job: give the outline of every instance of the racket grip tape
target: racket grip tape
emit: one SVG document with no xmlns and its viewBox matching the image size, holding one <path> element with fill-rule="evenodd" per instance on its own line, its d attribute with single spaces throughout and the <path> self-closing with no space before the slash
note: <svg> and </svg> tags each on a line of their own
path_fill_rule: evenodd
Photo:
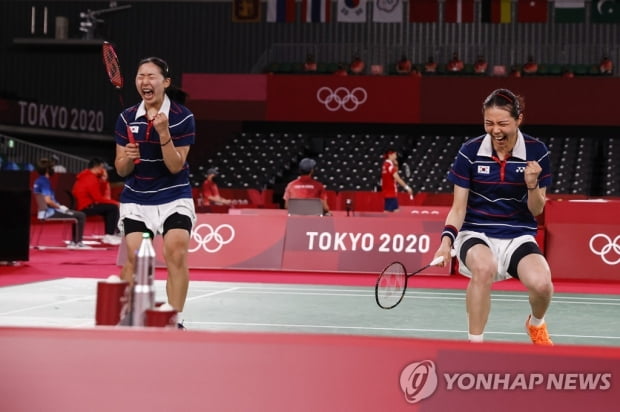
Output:
<svg viewBox="0 0 620 412">
<path fill-rule="evenodd" d="M 443 256 L 437 256 L 436 258 L 431 261 L 430 265 L 433 266 L 437 265 L 443 262 Z M 450 253 L 451 257 L 457 256 L 456 255 L 456 251 L 453 249 L 452 248 Z"/>
<path fill-rule="evenodd" d="M 130 143 L 135 144 L 135 139 L 133 133 L 130 128 L 131 127 L 127 126 L 127 136 Z M 134 159 L 133 163 L 135 164 L 139 164 L 140 163 L 140 159 L 138 158 L 139 159 Z"/>
</svg>

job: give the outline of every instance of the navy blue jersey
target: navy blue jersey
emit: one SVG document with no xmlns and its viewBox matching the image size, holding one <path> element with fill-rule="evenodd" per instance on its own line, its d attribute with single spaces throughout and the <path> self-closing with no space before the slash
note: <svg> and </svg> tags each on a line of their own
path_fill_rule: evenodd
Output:
<svg viewBox="0 0 620 412">
<path fill-rule="evenodd" d="M 172 174 L 164 164 L 159 135 L 147 118 L 143 102 L 122 111 L 117 120 L 115 130 L 115 139 L 117 144 L 124 146 L 129 142 L 127 128 L 131 129 L 140 151 L 140 163 L 135 165 L 133 171 L 125 180 L 125 185 L 120 197 L 121 203 L 135 203 L 143 205 L 159 205 L 183 198 L 193 198 L 189 176 L 189 166 L 187 162 L 179 173 Z M 187 146 L 193 144 L 195 140 L 195 120 L 193 114 L 185 107 L 169 100 L 167 95 L 160 111 L 168 116 L 170 134 L 175 147 Z"/>
<path fill-rule="evenodd" d="M 527 161 L 537 161 L 542 169 L 539 179 L 539 187 L 549 187 L 552 181 L 549 150 L 543 142 L 519 131 L 517 141 L 510 157 L 501 162 L 493 149 L 490 135 L 483 135 L 465 142 L 462 146 L 448 175 L 448 180 L 461 187 L 469 189 L 469 194 L 466 215 L 461 230 L 468 230 L 485 233 L 488 237 L 501 238 L 512 238 L 523 235 L 535 235 L 537 227 L 536 220 L 527 207 L 528 192 L 524 179 L 524 171 Z"/>
</svg>

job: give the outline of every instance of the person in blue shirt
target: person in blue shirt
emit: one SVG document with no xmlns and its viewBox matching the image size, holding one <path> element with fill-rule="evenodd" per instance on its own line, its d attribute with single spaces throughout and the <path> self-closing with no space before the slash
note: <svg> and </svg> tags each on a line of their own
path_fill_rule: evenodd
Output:
<svg viewBox="0 0 620 412">
<path fill-rule="evenodd" d="M 542 141 L 521 132 L 520 127 L 524 118 L 524 100 L 507 89 L 496 89 L 484 100 L 482 110 L 486 134 L 466 141 L 461 147 L 447 178 L 454 184 L 454 197 L 441 238 L 441 244 L 435 256 L 444 256 L 444 262 L 449 262 L 451 248 L 455 249 L 460 272 L 470 278 L 466 293 L 469 341 L 481 342 L 491 308 L 491 291 L 493 282 L 513 277 L 520 280 L 528 291 L 531 313 L 526 321 L 526 330 L 534 344 L 552 345 L 544 318 L 551 301 L 553 290 L 550 268 L 535 240 L 537 225 L 535 217 L 543 212 L 546 199 L 545 194 L 552 181 L 549 150 Z"/>
<path fill-rule="evenodd" d="M 43 219 L 50 219 L 75 218 L 76 222 L 73 224 L 72 239 L 67 248 L 76 249 L 91 249 L 83 243 L 83 235 L 85 226 L 86 216 L 83 212 L 69 209 L 68 207 L 58 202 L 51 184 L 50 177 L 54 175 L 54 170 L 55 162 L 47 158 L 42 158 L 37 161 L 36 170 L 39 175 L 33 183 L 33 194 L 42 194 L 47 206 L 47 210 L 38 212 L 38 218 Z"/>
<path fill-rule="evenodd" d="M 135 254 L 142 240 L 142 233 L 148 232 L 152 238 L 159 233 L 163 236 L 163 255 L 168 273 L 166 289 L 168 302 L 177 312 L 181 321 L 189 284 L 189 273 L 187 258 L 191 231 L 196 218 L 189 174 L 188 153 L 195 140 L 195 120 L 193 114 L 184 106 L 171 100 L 166 93 L 172 83 L 168 64 L 159 57 L 148 57 L 139 62 L 135 82 L 136 89 L 142 99 L 140 103 L 126 109 L 118 117 L 115 129 L 116 150 L 115 167 L 119 175 L 125 179 L 120 198 L 120 215 L 119 226 L 124 235 L 127 248 L 127 259 L 122 269 L 122 278 L 132 284 L 135 264 Z"/>
</svg>

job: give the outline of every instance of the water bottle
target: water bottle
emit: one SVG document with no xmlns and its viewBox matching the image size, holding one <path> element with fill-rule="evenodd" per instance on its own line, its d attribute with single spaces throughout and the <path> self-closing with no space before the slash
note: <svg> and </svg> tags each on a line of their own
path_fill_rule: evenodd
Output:
<svg viewBox="0 0 620 412">
<path fill-rule="evenodd" d="M 136 254 L 136 258 L 133 293 L 132 300 L 132 326 L 144 326 L 145 322 L 145 310 L 154 308 L 155 293 L 154 286 L 155 260 L 156 254 L 149 233 L 143 233 L 142 242 Z"/>
</svg>

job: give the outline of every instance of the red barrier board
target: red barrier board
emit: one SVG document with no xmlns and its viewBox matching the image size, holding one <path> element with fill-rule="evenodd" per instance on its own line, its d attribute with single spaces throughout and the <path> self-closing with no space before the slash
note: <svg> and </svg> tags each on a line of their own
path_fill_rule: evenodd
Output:
<svg viewBox="0 0 620 412">
<path fill-rule="evenodd" d="M 424 266 L 432 260 L 440 242 L 440 234 L 443 228 L 446 215 L 446 211 L 418 218 L 408 215 L 397 217 L 386 215 L 379 217 L 348 217 L 339 218 L 315 217 L 289 217 L 286 233 L 282 266 L 283 270 L 313 270 L 362 273 L 378 273 L 389 263 L 397 260 L 403 262 L 408 271 L 412 271 Z M 424 274 L 449 275 L 449 267 L 427 269 Z"/>
<path fill-rule="evenodd" d="M 344 77 L 336 76 L 312 76 L 278 75 L 269 77 L 267 85 L 267 121 L 357 122 L 404 123 L 416 123 L 420 121 L 419 86 L 419 77 L 393 77 L 353 76 Z"/>
<path fill-rule="evenodd" d="M 545 215 L 546 241 L 545 253 L 551 267 L 552 275 L 555 279 L 572 279 L 620 281 L 620 216 L 618 212 L 620 208 L 620 201 L 549 201 L 546 206 Z"/>
<path fill-rule="evenodd" d="M 192 231 L 189 247 L 188 266 L 194 269 L 219 268 L 226 269 L 279 270 L 281 266 L 285 231 L 287 219 L 287 215 L 264 215 L 259 217 L 250 215 L 237 215 L 210 213 L 200 213 Z M 154 239 L 154 245 L 157 255 L 157 267 L 166 267 L 162 255 L 163 239 L 159 236 Z M 126 249 L 123 243 L 119 248 L 117 264 L 122 265 L 126 258 Z"/>
<path fill-rule="evenodd" d="M 287 216 L 260 216 L 220 214 L 199 214 L 197 223 L 193 228 L 189 251 L 188 263 L 191 268 L 265 269 L 280 269 Z"/>
<path fill-rule="evenodd" d="M 371 216 L 346 216 L 343 211 L 332 217 L 304 216 L 289 216 L 283 213 L 245 214 L 224 214 L 200 213 L 193 229 L 189 247 L 188 264 L 190 268 L 315 271 L 369 273 L 378 273 L 389 263 L 397 260 L 403 262 L 408 270 L 412 271 L 429 263 L 439 245 L 440 238 L 448 208 L 421 207 L 416 210 L 408 210 L 398 214 L 375 213 Z M 162 240 L 159 235 L 154 241 L 158 267 L 165 267 L 162 257 Z M 423 274 L 449 275 L 450 267 L 440 268 L 429 268 Z M 122 265 L 126 257 L 124 244 L 119 249 L 117 264 Z M 261 213 L 260 209 L 248 209 L 248 213 Z"/>
<path fill-rule="evenodd" d="M 617 411 L 620 391 L 617 381 L 620 372 L 620 352 L 619 348 L 560 345 L 551 348 L 525 344 L 493 343 L 472 344 L 464 341 L 395 338 L 345 335 L 234 333 L 196 331 L 172 332 L 159 328 L 52 328 L 0 328 L 0 362 L 6 375 L 0 388 L 0 404 L 3 411 L 151 411 L 184 410 L 276 412 L 357 411 L 449 412 L 454 411 Z"/>
</svg>

